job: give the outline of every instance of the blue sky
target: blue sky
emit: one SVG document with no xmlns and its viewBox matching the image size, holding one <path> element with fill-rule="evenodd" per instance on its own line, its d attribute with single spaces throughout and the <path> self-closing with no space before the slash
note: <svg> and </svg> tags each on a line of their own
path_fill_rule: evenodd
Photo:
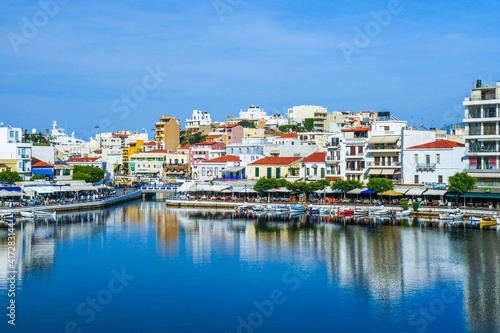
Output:
<svg viewBox="0 0 500 333">
<path fill-rule="evenodd" d="M 318 104 L 333 110 L 358 110 L 390 111 L 393 115 L 416 125 L 442 127 L 462 117 L 462 102 L 477 78 L 493 86 L 500 77 L 500 8 L 497 2 L 393 0 L 385 1 L 266 1 L 254 0 L 158 1 L 146 3 L 134 0 L 90 2 L 67 0 L 19 1 L 0 2 L 0 121 L 7 125 L 44 131 L 55 120 L 84 140 L 95 132 L 95 124 L 104 130 L 150 130 L 163 113 L 179 118 L 183 127 L 193 108 L 211 112 L 213 119 L 223 121 L 228 114 L 235 114 L 252 104 L 261 106 L 268 113 L 284 113 L 291 105 Z"/>
</svg>

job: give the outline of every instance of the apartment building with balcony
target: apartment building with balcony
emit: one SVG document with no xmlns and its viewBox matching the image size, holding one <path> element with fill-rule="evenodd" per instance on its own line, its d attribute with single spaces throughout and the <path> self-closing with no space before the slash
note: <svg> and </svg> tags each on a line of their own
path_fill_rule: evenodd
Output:
<svg viewBox="0 0 500 333">
<path fill-rule="evenodd" d="M 471 91 L 471 96 L 465 98 L 463 103 L 465 110 L 465 117 L 463 120 L 465 124 L 465 159 L 466 163 L 465 170 L 468 174 L 476 178 L 478 188 L 490 189 L 494 187 L 500 192 L 500 82 L 497 82 L 495 86 L 484 85 L 479 79 Z"/>
<path fill-rule="evenodd" d="M 23 140 L 22 129 L 9 126 L 5 127 L 0 127 L 0 165 L 3 165 L 2 169 L 11 171 L 15 171 L 25 180 L 29 180 L 31 176 L 32 143 Z"/>
<path fill-rule="evenodd" d="M 198 131 L 201 127 L 206 127 L 211 125 L 212 123 L 211 117 L 210 113 L 199 110 L 194 110 L 193 109 L 191 118 L 186 118 L 186 122 L 185 129 L 192 132 Z"/>
<path fill-rule="evenodd" d="M 211 159 L 223 156 L 226 154 L 226 144 L 223 142 L 219 142 L 211 141 L 213 142 L 204 141 L 193 144 L 189 146 L 189 165 L 191 177 L 194 179 L 198 179 L 199 175 L 196 167 L 200 162 Z"/>
<path fill-rule="evenodd" d="M 130 156 L 130 175 L 137 177 L 140 179 L 160 179 L 173 178 L 186 175 L 188 171 L 188 156 L 189 155 L 177 152 L 170 152 L 166 150 L 154 150 L 150 151 L 136 153 Z"/>
<path fill-rule="evenodd" d="M 163 115 L 160 119 L 155 125 L 155 140 L 157 143 L 159 148 L 170 151 L 175 151 L 178 149 L 180 142 L 180 125 L 177 119 L 173 117 Z"/>
<path fill-rule="evenodd" d="M 341 144 L 343 135 L 344 134 L 340 133 L 328 135 L 328 140 L 326 144 L 326 160 L 325 158 L 326 166 L 326 173 L 325 178 L 331 181 L 338 179 L 342 179 L 344 177 L 344 173 L 340 171 L 343 164 L 344 158 L 343 150 Z"/>
<path fill-rule="evenodd" d="M 326 178 L 326 152 L 314 152 L 308 156 L 304 157 L 301 162 L 302 170 L 300 175 L 304 180 L 309 181 L 315 181 Z"/>
<path fill-rule="evenodd" d="M 313 105 L 300 105 L 288 109 L 287 113 L 290 123 L 299 124 L 303 124 L 306 119 L 314 119 L 313 125 L 314 123 L 313 131 L 324 132 L 328 131 L 327 117 L 328 115 L 327 108 L 321 106 Z"/>
<path fill-rule="evenodd" d="M 348 180 L 355 180 L 363 182 L 366 178 L 366 150 L 369 134 L 372 128 L 368 127 L 355 127 L 351 128 L 342 128 L 342 139 L 340 156 L 342 159 L 342 163 L 340 164 L 341 170 L 341 174 Z"/>
<path fill-rule="evenodd" d="M 408 147 L 404 149 L 403 173 L 404 177 L 403 182 L 406 184 L 424 184 L 428 183 L 439 184 L 443 186 L 448 183 L 448 178 L 458 172 L 462 172 L 465 166 L 465 162 L 463 158 L 465 151 L 465 145 L 454 141 L 443 139 Z"/>
</svg>

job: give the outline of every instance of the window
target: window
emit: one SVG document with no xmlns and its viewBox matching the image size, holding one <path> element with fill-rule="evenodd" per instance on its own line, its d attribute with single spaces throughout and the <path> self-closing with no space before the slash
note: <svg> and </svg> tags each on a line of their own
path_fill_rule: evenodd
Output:
<svg viewBox="0 0 500 333">
<path fill-rule="evenodd" d="M 469 135 L 481 135 L 481 124 L 469 124 Z"/>
<path fill-rule="evenodd" d="M 484 135 L 496 135 L 496 123 L 484 123 L 483 128 L 484 126 Z"/>
<path fill-rule="evenodd" d="M 438 175 L 438 183 L 442 184 L 443 182 L 443 176 L 442 175 Z"/>
<path fill-rule="evenodd" d="M 418 154 L 414 154 L 414 163 L 417 164 L 418 162 Z"/>
<path fill-rule="evenodd" d="M 468 108 L 469 114 L 469 118 L 481 118 L 481 107 L 479 106 L 469 106 Z"/>
<path fill-rule="evenodd" d="M 384 126 L 384 131 L 390 131 L 390 126 Z"/>
<path fill-rule="evenodd" d="M 419 175 L 415 175 L 414 178 L 414 184 L 418 184 L 419 182 Z"/>
<path fill-rule="evenodd" d="M 484 109 L 484 118 L 492 118 L 496 117 L 496 105 L 487 105 L 483 107 Z"/>
<path fill-rule="evenodd" d="M 425 155 L 425 162 L 426 164 L 430 164 L 430 155 Z"/>
<path fill-rule="evenodd" d="M 215 177 L 218 178 L 218 174 L 219 168 L 217 167 L 215 167 Z"/>
<path fill-rule="evenodd" d="M 202 167 L 202 176 L 205 176 L 205 171 L 206 173 L 205 168 L 205 167 Z"/>
<path fill-rule="evenodd" d="M 276 178 L 280 178 L 281 176 L 281 170 L 278 166 L 276 169 Z"/>
<path fill-rule="evenodd" d="M 436 164 L 440 164 L 440 154 L 436 154 Z"/>
<path fill-rule="evenodd" d="M 273 168 L 269 167 L 267 169 L 267 178 L 272 178 L 272 169 Z"/>
<path fill-rule="evenodd" d="M 255 170 L 255 176 L 256 178 L 260 176 L 260 171 L 258 167 L 256 167 Z"/>
</svg>

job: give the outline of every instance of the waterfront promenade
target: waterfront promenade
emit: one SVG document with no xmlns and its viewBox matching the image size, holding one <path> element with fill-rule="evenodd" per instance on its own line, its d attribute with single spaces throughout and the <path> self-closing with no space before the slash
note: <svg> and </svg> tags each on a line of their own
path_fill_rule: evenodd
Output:
<svg viewBox="0 0 500 333">
<path fill-rule="evenodd" d="M 166 206 L 178 208 L 200 208 L 223 209 L 233 209 L 239 206 L 245 205 L 266 204 L 268 202 L 247 202 L 227 201 L 205 200 L 198 200 L 176 199 L 170 198 L 166 200 Z M 411 217 L 417 217 L 434 219 L 439 218 L 439 214 L 455 211 L 457 210 L 455 208 L 449 209 L 447 207 L 437 206 L 424 206 L 415 211 L 411 211 Z M 462 208 L 461 206 L 460 211 L 465 214 L 463 219 L 467 220 L 471 216 L 500 216 L 500 210 L 494 209 L 470 208 Z M 306 204 L 310 207 L 312 206 L 316 208 L 353 208 L 358 209 L 381 208 L 373 205 L 353 204 L 347 204 L 339 203 L 337 204 Z M 385 205 L 384 207 L 395 212 L 404 210 L 400 205 Z M 288 202 L 272 202 L 278 204 L 291 204 Z"/>
<path fill-rule="evenodd" d="M 28 206 L 20 207 L 1 207 L 0 211 L 9 211 L 15 213 L 21 212 L 42 211 L 56 211 L 60 212 L 65 211 L 75 211 L 84 210 L 99 209 L 134 200 L 140 199 L 142 196 L 141 190 L 133 189 L 127 192 L 122 191 L 117 191 L 117 194 L 112 196 L 95 200 L 90 199 L 88 200 L 83 200 L 72 203 L 57 203 L 45 205 Z"/>
</svg>

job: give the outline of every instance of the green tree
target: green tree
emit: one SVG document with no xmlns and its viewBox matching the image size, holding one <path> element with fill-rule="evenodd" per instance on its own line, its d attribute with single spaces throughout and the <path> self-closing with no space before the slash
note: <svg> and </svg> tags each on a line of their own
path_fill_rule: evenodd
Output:
<svg viewBox="0 0 500 333">
<path fill-rule="evenodd" d="M 288 188 L 290 182 L 286 181 L 285 179 L 267 178 L 260 178 L 256 183 L 254 186 L 254 190 L 261 192 L 261 193 L 273 188 L 278 187 L 282 187 L 284 186 Z"/>
<path fill-rule="evenodd" d="M 458 205 L 458 197 L 466 192 L 470 191 L 476 187 L 476 178 L 470 176 L 464 172 L 458 172 L 448 178 L 448 191 L 457 193 L 457 207 Z M 464 206 L 465 204 L 465 197 L 464 199 Z"/>
<path fill-rule="evenodd" d="M 362 183 L 360 181 L 354 180 L 348 180 L 339 179 L 335 180 L 332 186 L 335 189 L 341 190 L 345 196 L 345 193 L 351 190 L 362 187 Z"/>
<path fill-rule="evenodd" d="M 409 207 L 409 203 L 408 198 L 401 198 L 400 201 L 401 207 L 402 205 L 403 210 L 407 210 Z"/>
<path fill-rule="evenodd" d="M 92 166 L 75 166 L 74 169 L 73 180 L 83 180 L 87 182 L 91 182 L 92 183 L 101 181 L 104 177 L 105 171 L 102 169 Z"/>
<path fill-rule="evenodd" d="M 314 129 L 314 118 L 306 118 L 305 120 L 304 118 L 304 123 L 303 125 L 306 131 L 313 131 Z"/>
<path fill-rule="evenodd" d="M 39 180 L 45 180 L 46 178 L 46 176 L 44 175 L 37 174 L 33 175 L 30 179 L 30 181 Z"/>
<path fill-rule="evenodd" d="M 193 144 L 204 141 L 206 140 L 206 136 L 202 135 L 202 133 L 200 132 L 193 132 L 189 130 L 184 130 L 180 132 L 180 144 L 183 146 L 189 144 Z"/>
<path fill-rule="evenodd" d="M 4 172 L 0 172 L 0 181 L 13 183 L 16 182 L 21 181 L 24 179 L 15 171 L 2 171 Z"/>
<path fill-rule="evenodd" d="M 394 188 L 394 184 L 392 180 L 384 178 L 372 178 L 368 181 L 367 186 L 368 188 L 378 194 L 378 193 L 383 192 L 389 190 L 393 190 Z"/>
<path fill-rule="evenodd" d="M 238 124 L 245 128 L 256 128 L 255 125 L 255 123 L 251 121 L 247 120 L 241 120 Z"/>
</svg>

